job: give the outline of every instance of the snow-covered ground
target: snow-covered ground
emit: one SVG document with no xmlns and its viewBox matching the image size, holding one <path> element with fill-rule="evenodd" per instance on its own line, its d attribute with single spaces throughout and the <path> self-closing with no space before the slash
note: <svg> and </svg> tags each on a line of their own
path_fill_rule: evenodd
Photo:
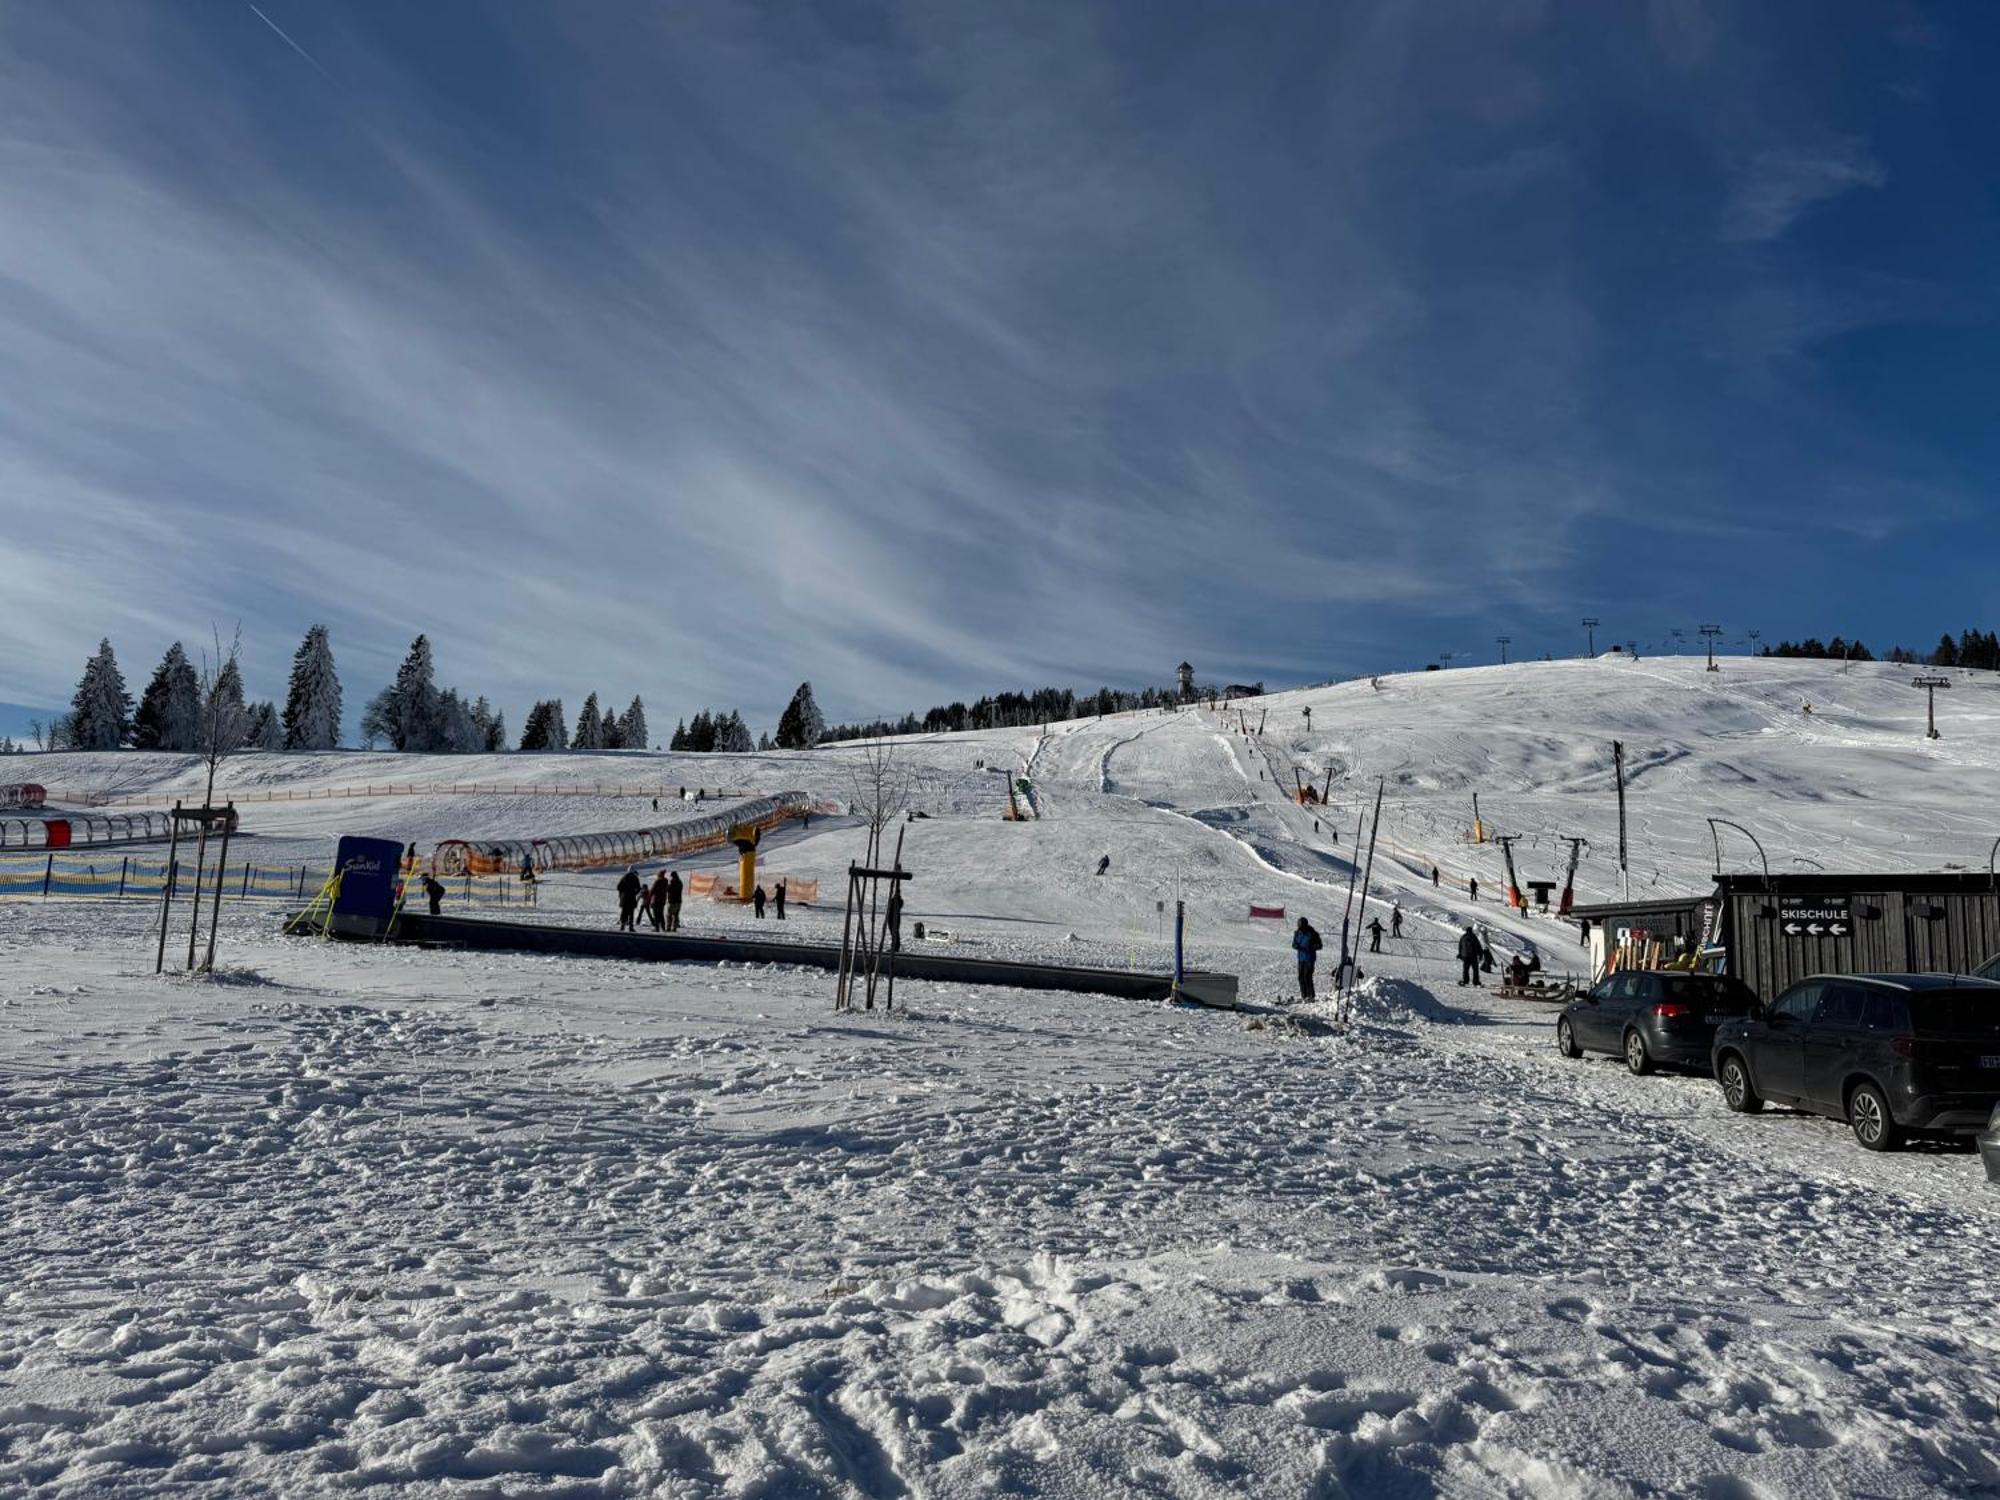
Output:
<svg viewBox="0 0 2000 1500">
<path fill-rule="evenodd" d="M 1549 663 L 1362 682 L 1273 697 L 1261 737 L 1203 711 L 902 742 L 927 818 L 905 825 L 911 913 L 968 951 L 1159 966 L 1176 891 L 1189 901 L 1192 960 L 1244 975 L 1246 996 L 1274 1001 L 1291 988 L 1285 928 L 1246 915 L 1266 900 L 1337 934 L 1358 806 L 1387 778 L 1375 900 L 1404 906 L 1411 936 L 1372 957 L 1351 1031 L 1310 1035 L 1290 1019 L 948 985 L 902 984 L 903 1014 L 833 1015 L 830 975 L 778 966 L 658 966 L 283 940 L 269 908 L 226 907 L 216 980 L 153 979 L 142 904 L 0 903 L 0 1493 L 584 1495 L 1914 1495 L 2000 1492 L 2000 1199 L 1962 1148 L 1868 1156 L 1832 1121 L 1727 1115 L 1711 1082 L 1558 1059 L 1545 1011 L 1450 986 L 1450 935 L 1470 915 L 1561 969 L 1582 961 L 1572 930 L 1463 899 L 1464 876 L 1498 890 L 1498 850 L 1463 843 L 1475 788 L 1489 826 L 1522 834 L 1523 876 L 1545 878 L 1564 834 L 1591 839 L 1579 892 L 1615 895 L 1609 739 L 1629 752 L 1635 888 L 1694 889 L 1712 863 L 1707 816 L 1750 826 L 1777 868 L 1984 865 L 2000 692 L 1983 674 L 1954 686 L 1941 742 L 1921 740 L 1923 697 L 1893 668 L 1671 660 Z M 801 787 L 846 800 L 853 748 L 791 757 L 245 757 L 224 768 L 234 789 L 424 783 Z M 429 841 L 643 826 L 648 800 L 438 794 L 245 805 L 257 859 L 322 858 L 342 830 Z M 52 791 L 187 792 L 193 772 L 151 757 L 48 757 L 33 763 Z M 844 817 L 774 838 L 766 867 L 835 884 L 860 836 Z M 551 879 L 542 915 L 609 924 L 611 875 Z M 1043 818 L 1003 824 L 1004 785 L 986 765 L 1031 773 Z M 1292 766 L 1335 777 L 1335 813 L 1289 803 Z M 742 912 L 690 901 L 690 928 L 750 927 Z M 823 935 L 839 913 L 794 910 L 787 931 Z"/>
</svg>

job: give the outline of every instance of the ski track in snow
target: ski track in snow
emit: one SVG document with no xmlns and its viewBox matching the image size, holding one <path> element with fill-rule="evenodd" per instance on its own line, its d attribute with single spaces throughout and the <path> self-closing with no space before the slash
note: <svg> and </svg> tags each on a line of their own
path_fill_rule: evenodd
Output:
<svg viewBox="0 0 2000 1500">
<path fill-rule="evenodd" d="M 1727 1115 L 1711 1081 L 1557 1058 L 1547 1011 L 1449 987 L 1448 938 L 1413 935 L 1372 956 L 1351 1032 L 1310 1033 L 1294 1011 L 1252 1018 L 1097 999 L 906 983 L 907 1013 L 833 1016 L 828 975 L 778 966 L 649 965 L 288 942 L 264 909 L 227 907 L 218 981 L 154 980 L 140 904 L 0 904 L 0 1495 L 830 1495 L 1819 1496 L 2000 1493 L 1999 1201 L 1963 1148 L 1866 1156 L 1834 1121 Z M 1290 756 L 1340 761 L 1355 787 L 1391 778 L 1385 833 L 1491 878 L 1492 851 L 1442 843 L 1470 765 L 1487 767 L 1497 819 L 1546 805 L 1565 829 L 1605 799 L 1583 749 L 1531 727 L 1480 672 L 1274 698 L 1272 720 L 1312 701 L 1314 736 L 1272 725 L 1250 765 L 1203 714 L 1060 727 L 1027 752 L 1019 732 L 924 739 L 953 804 L 910 830 L 921 905 L 972 950 L 1115 964 L 1155 955 L 1161 864 L 1187 869 L 1199 961 L 1242 973 L 1247 997 L 1276 998 L 1290 982 L 1284 929 L 1242 917 L 1277 869 L 1326 867 L 1335 922 L 1349 847 L 1320 840 L 1277 782 Z M 1683 664 L 1616 678 L 1621 714 L 1684 732 L 1634 778 L 1634 814 L 1683 831 L 1659 856 L 1684 883 L 1707 863 L 1689 787 L 1736 787 L 1721 809 L 1858 861 L 1968 827 L 1929 778 L 1892 797 L 1896 745 L 1828 747 L 1837 724 L 1769 737 L 1803 673 L 1720 691 Z M 1561 929 L 1456 899 L 1378 853 L 1374 894 L 1446 929 L 1470 916 L 1574 963 Z M 974 759 L 1027 765 L 1063 808 L 1059 821 L 1006 826 Z M 824 878 L 852 853 L 853 827 L 838 818 L 772 844 L 781 866 Z M 1816 713 L 1889 722 L 1908 706 L 1856 678 L 1808 684 Z M 349 818 L 455 834 L 468 810 L 446 798 L 345 808 Z M 611 874 L 552 881 L 543 919 L 600 920 Z M 258 812 L 258 842 L 305 852 L 325 805 Z M 1816 772 L 1878 782 L 1871 797 L 1764 799 Z M 1579 718 L 1602 682 L 1553 665 L 1509 680 L 1585 685 L 1560 701 Z M 627 776 L 694 784 L 693 763 L 634 757 Z M 793 930 L 819 936 L 839 913 L 798 911 Z M 691 925 L 754 925 L 693 902 Z M 285 757 L 239 762 L 281 782 Z M 535 816 L 533 798 L 485 814 Z"/>
</svg>

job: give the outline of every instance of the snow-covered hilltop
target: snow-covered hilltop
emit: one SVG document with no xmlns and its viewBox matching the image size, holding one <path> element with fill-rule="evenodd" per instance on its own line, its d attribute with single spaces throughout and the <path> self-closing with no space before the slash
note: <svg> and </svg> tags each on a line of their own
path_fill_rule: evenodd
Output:
<svg viewBox="0 0 2000 1500">
<path fill-rule="evenodd" d="M 1927 1495 L 1999 1488 L 2000 1294 L 1984 1253 L 2000 1215 L 1967 1151 L 1864 1156 L 1834 1122 L 1727 1114 L 1712 1082 L 1558 1059 L 1547 1011 L 1453 988 L 1449 943 L 1467 918 L 1574 966 L 1574 930 L 1498 910 L 1499 849 L 1466 842 L 1475 790 L 1488 829 L 1516 834 L 1525 878 L 1557 876 L 1561 836 L 1589 838 L 1578 895 L 1617 894 L 1610 741 L 1626 745 L 1634 889 L 1697 889 L 1714 865 L 1707 817 L 1745 824 L 1780 868 L 1984 868 L 2000 683 L 1971 673 L 1940 696 L 1942 740 L 1928 741 L 1906 669 L 1787 661 L 1610 658 L 1362 680 L 1229 706 L 894 742 L 911 787 L 909 916 L 963 951 L 1158 966 L 1175 895 L 1189 902 L 1192 955 L 1270 1001 L 1290 989 L 1289 917 L 1337 932 L 1360 809 L 1385 785 L 1373 909 L 1403 906 L 1408 935 L 1370 956 L 1354 1029 L 1316 1037 L 1276 1019 L 933 983 L 898 986 L 907 1013 L 834 1017 L 829 976 L 786 966 L 645 965 L 282 940 L 271 906 L 226 905 L 216 981 L 153 978 L 146 903 L 0 901 L 0 1276 L 0 1492 L 825 1495 Z M 222 768 L 254 861 L 321 861 L 341 831 L 418 842 L 623 829 L 683 815 L 678 790 L 801 791 L 851 803 L 864 746 L 764 755 L 241 755 Z M 199 796 L 190 758 L 125 754 L 23 760 L 55 798 Z M 831 892 L 861 843 L 854 819 L 833 816 L 771 836 L 762 859 Z M 550 877 L 538 916 L 610 926 L 612 873 Z M 839 910 L 797 908 L 784 933 L 838 938 Z M 750 928 L 740 909 L 690 901 L 690 928 Z M 1038 817 L 1005 822 L 1008 782 L 1026 778 Z M 1293 801 L 1294 770 L 1334 789 L 1324 809 Z"/>
</svg>

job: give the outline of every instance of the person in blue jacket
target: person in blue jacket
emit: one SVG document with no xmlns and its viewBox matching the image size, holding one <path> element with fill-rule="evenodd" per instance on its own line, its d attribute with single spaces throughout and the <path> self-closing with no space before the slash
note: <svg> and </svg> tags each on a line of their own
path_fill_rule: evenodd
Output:
<svg viewBox="0 0 2000 1500">
<path fill-rule="evenodd" d="M 1315 999 L 1314 974 L 1318 953 L 1322 946 L 1321 936 L 1305 917 L 1300 916 L 1292 942 L 1298 964 L 1298 975 L 1301 1000 Z"/>
</svg>

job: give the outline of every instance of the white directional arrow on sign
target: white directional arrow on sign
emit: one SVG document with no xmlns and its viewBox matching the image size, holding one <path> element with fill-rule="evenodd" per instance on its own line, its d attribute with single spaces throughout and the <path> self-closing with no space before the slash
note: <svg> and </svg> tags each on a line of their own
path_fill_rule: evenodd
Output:
<svg viewBox="0 0 2000 1500">
<path fill-rule="evenodd" d="M 1788 922 L 1784 924 L 1784 931 L 1788 934 L 1795 935 L 1799 933 L 1803 930 L 1800 924 L 1793 922 Z"/>
<path fill-rule="evenodd" d="M 1826 930 L 1821 923 L 1814 922 L 1807 925 L 1806 931 L 1810 934 L 1815 936 L 1819 935 Z"/>
<path fill-rule="evenodd" d="M 1849 930 L 1848 926 L 1844 923 L 1837 922 L 1830 925 L 1828 930 L 1833 935 L 1838 936 L 1845 935 Z"/>
</svg>

